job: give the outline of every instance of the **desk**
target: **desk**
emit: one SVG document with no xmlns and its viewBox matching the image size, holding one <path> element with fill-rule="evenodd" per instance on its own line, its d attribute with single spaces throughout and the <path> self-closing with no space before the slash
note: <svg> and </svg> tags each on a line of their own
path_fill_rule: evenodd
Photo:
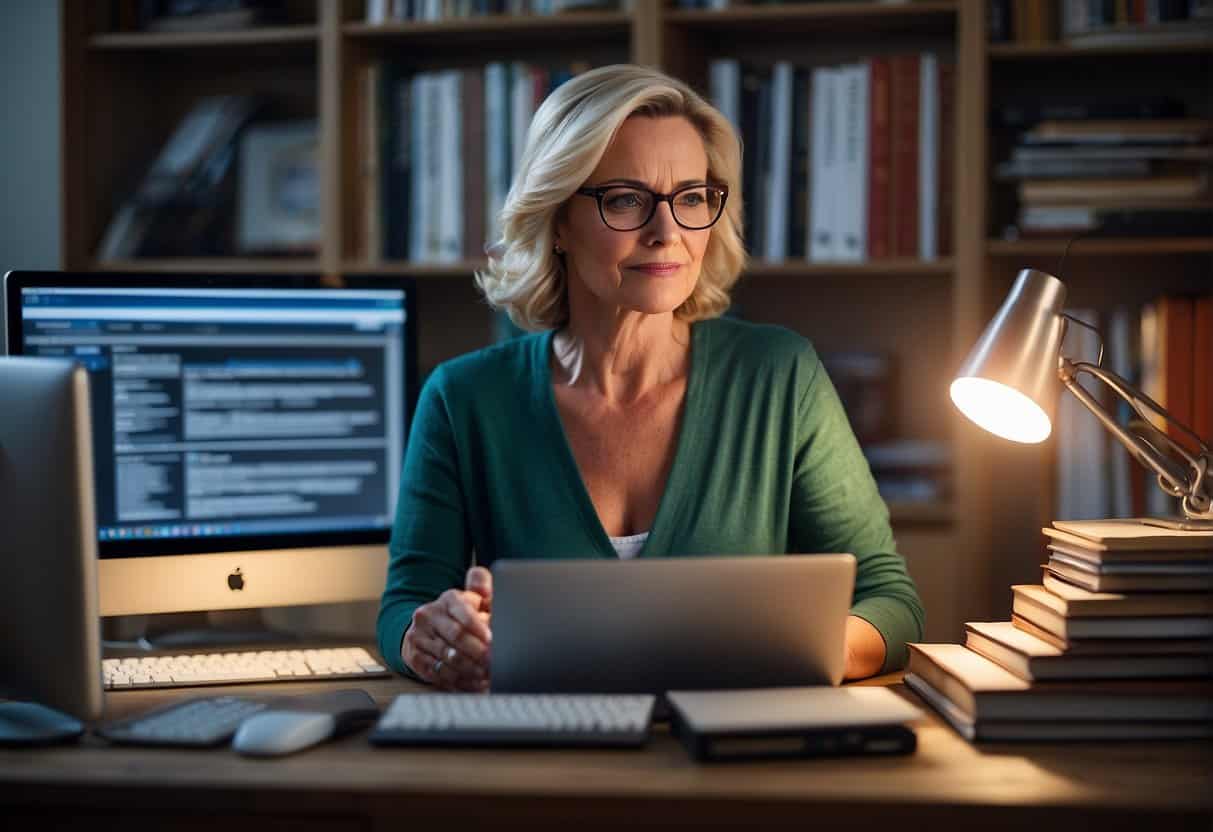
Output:
<svg viewBox="0 0 1213 832">
<path fill-rule="evenodd" d="M 288 758 L 267 761 L 242 758 L 227 749 L 192 751 L 111 747 L 91 736 L 75 747 L 0 751 L 0 825 L 7 829 L 190 829 L 230 832 L 240 829 L 447 830 L 477 825 L 482 829 L 533 828 L 596 829 L 760 827 L 955 829 L 1090 829 L 1207 830 L 1213 828 L 1213 744 L 1198 742 L 971 746 L 932 715 L 916 724 L 920 749 L 911 756 L 697 765 L 662 725 L 645 750 L 488 750 L 376 749 L 358 734 Z M 110 693 L 111 716 L 123 716 L 198 690 Z M 407 680 L 390 678 L 361 684 L 384 706 L 394 694 L 423 687 Z M 209 689 L 213 691 L 283 691 L 283 685 Z M 289 690 L 308 692 L 342 684 L 297 683 Z M 894 689 L 916 702 L 914 695 L 898 685 Z M 896 685 L 897 676 L 874 680 Z"/>
</svg>

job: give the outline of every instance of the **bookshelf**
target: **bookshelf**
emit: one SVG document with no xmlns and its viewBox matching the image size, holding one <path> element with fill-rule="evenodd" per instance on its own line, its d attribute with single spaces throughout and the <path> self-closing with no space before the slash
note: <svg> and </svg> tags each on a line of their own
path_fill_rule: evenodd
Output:
<svg viewBox="0 0 1213 832">
<path fill-rule="evenodd" d="M 928 605 L 928 640 L 958 640 L 962 622 L 1003 614 L 1008 570 L 1022 569 L 1025 547 L 1007 568 L 993 561 L 994 540 L 1026 540 L 1036 533 L 1046 461 L 1011 452 L 956 417 L 945 392 L 951 372 L 998 305 L 1015 271 L 1034 257 L 1056 259 L 1061 242 L 1000 240 L 994 230 L 1004 214 L 990 169 L 1001 149 L 985 115 L 1009 88 L 1048 86 L 1048 69 L 1060 61 L 1088 78 L 1095 56 L 1131 76 L 1144 61 L 1155 68 L 1135 84 L 1161 83 L 1173 70 L 1207 72 L 1211 52 L 1206 47 L 1073 49 L 1057 45 L 986 44 L 986 3 L 973 0 L 891 3 L 843 2 L 743 5 L 722 11 L 682 10 L 657 0 L 635 0 L 627 12 L 580 12 L 551 16 L 499 16 L 426 22 L 367 23 L 362 0 L 288 0 L 285 17 L 268 27 L 222 32 L 133 32 L 134 0 L 91 4 L 62 0 L 63 267 L 72 270 L 291 273 L 404 275 L 419 279 L 420 361 L 424 368 L 492 341 L 493 320 L 471 283 L 479 261 L 417 263 L 366 255 L 359 131 L 368 102 L 361 72 L 376 60 L 405 60 L 413 71 L 482 66 L 491 61 L 632 62 L 657 66 L 706 92 L 709 61 L 721 55 L 768 67 L 780 59 L 809 67 L 907 51 L 933 50 L 956 63 L 952 253 L 936 259 L 896 258 L 844 264 L 754 260 L 739 285 L 736 303 L 745 317 L 788 324 L 813 338 L 822 349 L 887 349 L 898 363 L 902 427 L 907 434 L 950 441 L 954 498 L 929 504 L 893 503 L 890 508 L 899 543 Z M 284 116 L 313 116 L 319 123 L 321 237 L 316 254 L 304 257 L 163 258 L 99 262 L 95 249 L 116 206 L 192 103 L 203 95 L 251 89 L 271 92 Z M 1101 272 L 1113 256 L 1145 265 L 1162 261 L 1181 284 L 1210 266 L 1213 248 L 1207 240 L 1088 240 L 1071 257 L 1076 278 Z M 1127 282 L 1159 280 L 1157 269 Z M 1008 476 L 992 477 L 993 465 L 1007 465 Z"/>
</svg>

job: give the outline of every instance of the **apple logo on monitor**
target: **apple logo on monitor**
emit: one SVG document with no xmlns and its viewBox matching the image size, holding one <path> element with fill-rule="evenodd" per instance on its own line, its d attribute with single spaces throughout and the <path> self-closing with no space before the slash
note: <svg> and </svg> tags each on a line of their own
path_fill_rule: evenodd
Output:
<svg viewBox="0 0 1213 832">
<path fill-rule="evenodd" d="M 230 590 L 237 591 L 243 590 L 244 586 L 244 578 L 239 567 L 237 567 L 234 572 L 227 576 L 227 584 Z"/>
</svg>

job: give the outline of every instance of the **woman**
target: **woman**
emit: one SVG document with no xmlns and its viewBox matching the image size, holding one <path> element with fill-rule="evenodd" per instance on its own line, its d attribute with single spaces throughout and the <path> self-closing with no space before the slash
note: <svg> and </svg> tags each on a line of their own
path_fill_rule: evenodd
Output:
<svg viewBox="0 0 1213 832">
<path fill-rule="evenodd" d="M 903 666 L 907 641 L 921 639 L 923 608 L 894 544 L 886 510 L 822 364 L 808 341 L 784 329 L 720 319 L 742 267 L 739 140 L 728 121 L 686 85 L 651 69 L 622 65 L 589 71 L 558 87 L 539 108 L 528 131 L 526 150 L 502 213 L 503 238 L 478 281 L 488 301 L 534 334 L 446 362 L 432 374 L 421 394 L 408 445 L 378 629 L 381 651 L 390 664 L 446 690 L 486 690 L 490 671 L 491 564 L 496 558 L 641 557 L 792 552 L 852 552 L 859 558 L 854 603 L 846 626 L 846 676 L 852 679 Z"/>
</svg>

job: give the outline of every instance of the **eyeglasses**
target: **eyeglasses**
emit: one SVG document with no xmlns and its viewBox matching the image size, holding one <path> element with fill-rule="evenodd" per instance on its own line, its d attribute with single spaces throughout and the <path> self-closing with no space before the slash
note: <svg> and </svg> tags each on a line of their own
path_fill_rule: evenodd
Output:
<svg viewBox="0 0 1213 832">
<path fill-rule="evenodd" d="M 576 194 L 596 198 L 602 222 L 615 231 L 631 231 L 641 228 L 651 220 L 659 203 L 669 202 L 674 219 L 679 226 L 689 230 L 703 230 L 715 224 L 722 214 L 728 194 L 727 187 L 710 185 L 691 185 L 680 188 L 668 194 L 660 194 L 645 188 L 630 186 L 609 185 L 600 187 L 585 187 L 577 189 Z"/>
</svg>

